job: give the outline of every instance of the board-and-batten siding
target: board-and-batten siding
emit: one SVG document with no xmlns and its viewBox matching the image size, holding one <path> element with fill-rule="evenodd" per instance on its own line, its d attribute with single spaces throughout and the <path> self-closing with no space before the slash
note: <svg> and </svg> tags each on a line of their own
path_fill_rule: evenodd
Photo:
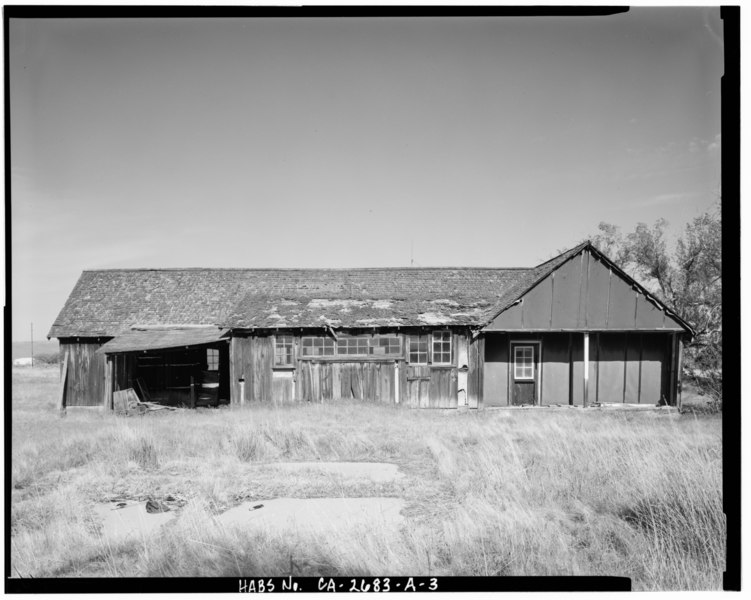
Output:
<svg viewBox="0 0 751 600">
<path fill-rule="evenodd" d="M 672 355 L 672 334 L 653 332 L 598 332 L 590 335 L 589 370 L 589 400 L 593 403 L 627 403 L 655 405 L 663 399 L 671 399 L 670 370 Z M 505 406 L 511 403 L 510 376 L 513 367 L 509 352 L 510 341 L 537 341 L 541 342 L 540 376 L 538 384 L 541 388 L 540 401 L 542 405 L 567 404 L 583 406 L 583 337 L 580 333 L 557 332 L 527 334 L 515 333 L 486 333 L 485 374 L 485 386 L 484 405 L 489 406 Z"/>
<path fill-rule="evenodd" d="M 85 340 L 78 341 L 62 338 L 59 347 L 62 374 L 66 353 L 68 358 L 66 384 L 64 394 L 64 400 L 65 406 L 102 406 L 104 399 L 105 361 L 104 355 L 95 352 L 106 341 Z"/>
<path fill-rule="evenodd" d="M 584 251 L 564 264 L 524 295 L 521 301 L 497 316 L 484 330 L 489 331 L 650 331 L 684 332 L 683 327 L 671 317 L 589 251 Z"/>
</svg>

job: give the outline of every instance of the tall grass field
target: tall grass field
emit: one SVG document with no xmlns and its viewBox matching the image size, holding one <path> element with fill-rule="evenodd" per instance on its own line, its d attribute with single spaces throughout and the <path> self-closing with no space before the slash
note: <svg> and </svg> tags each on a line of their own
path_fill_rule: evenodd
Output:
<svg viewBox="0 0 751 600">
<path fill-rule="evenodd" d="M 725 524 L 722 509 L 721 415 L 566 409 L 459 411 L 414 410 L 356 402 L 289 406 L 163 411 L 135 417 L 119 417 L 94 410 L 70 409 L 63 419 L 55 411 L 59 369 L 15 369 L 12 374 L 11 575 L 16 577 L 331 576 L 385 575 L 486 576 L 604 575 L 630 577 L 635 590 L 721 590 L 724 565 Z M 404 525 L 394 530 L 332 531 L 330 536 L 305 539 L 217 526 L 214 516 L 245 501 L 290 497 L 353 497 L 391 496 L 405 499 Z M 157 535 L 113 541 L 103 536 L 93 508 L 98 503 L 149 498 L 179 500 L 176 515 Z M 270 462 L 317 461 L 395 462 L 405 476 L 390 482 L 300 477 L 273 471 Z"/>
</svg>

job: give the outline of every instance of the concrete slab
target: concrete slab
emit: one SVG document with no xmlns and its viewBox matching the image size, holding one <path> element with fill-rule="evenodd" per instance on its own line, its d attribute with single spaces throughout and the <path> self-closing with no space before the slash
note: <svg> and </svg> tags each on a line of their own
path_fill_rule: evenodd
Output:
<svg viewBox="0 0 751 600">
<path fill-rule="evenodd" d="M 353 462 L 287 462 L 283 463 L 269 463 L 263 467 L 276 469 L 290 473 L 296 473 L 303 472 L 350 479 L 363 479 L 380 483 L 391 482 L 404 476 L 399 470 L 397 465 L 389 463 Z"/>
<path fill-rule="evenodd" d="M 312 499 L 280 498 L 265 501 L 247 502 L 231 509 L 216 517 L 217 521 L 225 526 L 240 526 L 245 529 L 260 530 L 266 529 L 276 532 L 294 531 L 298 533 L 328 534 L 334 531 L 361 526 L 374 530 L 397 529 L 404 521 L 401 511 L 406 504 L 402 498 L 372 497 L 370 498 L 316 498 Z"/>
<path fill-rule="evenodd" d="M 149 513 L 146 509 L 147 502 L 135 502 L 133 503 L 111 503 L 95 506 L 94 510 L 102 524 L 102 535 L 110 539 L 123 539 L 131 536 L 144 537 L 157 532 L 162 525 L 175 518 L 175 512 L 163 512 Z"/>
</svg>

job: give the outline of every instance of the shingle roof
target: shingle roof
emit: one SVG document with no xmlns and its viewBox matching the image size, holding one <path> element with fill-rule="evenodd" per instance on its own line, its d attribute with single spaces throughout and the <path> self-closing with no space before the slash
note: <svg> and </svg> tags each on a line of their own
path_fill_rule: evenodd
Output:
<svg viewBox="0 0 751 600">
<path fill-rule="evenodd" d="M 432 325 L 438 324 L 479 325 L 486 323 L 513 302 L 535 283 L 586 246 L 582 244 L 547 262 L 530 269 L 474 268 L 276 269 L 129 269 L 84 271 L 51 329 L 47 337 L 116 336 L 134 324 L 155 325 L 170 323 L 199 324 L 244 328 L 292 326 L 297 327 L 343 326 Z"/>
</svg>

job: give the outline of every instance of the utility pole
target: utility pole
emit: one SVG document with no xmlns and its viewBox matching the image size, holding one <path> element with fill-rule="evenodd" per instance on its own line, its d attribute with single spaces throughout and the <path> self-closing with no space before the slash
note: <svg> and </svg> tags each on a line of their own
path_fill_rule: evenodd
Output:
<svg viewBox="0 0 751 600">
<path fill-rule="evenodd" d="M 32 369 L 34 365 L 34 361 L 33 340 L 33 322 L 31 322 L 31 365 Z"/>
</svg>

